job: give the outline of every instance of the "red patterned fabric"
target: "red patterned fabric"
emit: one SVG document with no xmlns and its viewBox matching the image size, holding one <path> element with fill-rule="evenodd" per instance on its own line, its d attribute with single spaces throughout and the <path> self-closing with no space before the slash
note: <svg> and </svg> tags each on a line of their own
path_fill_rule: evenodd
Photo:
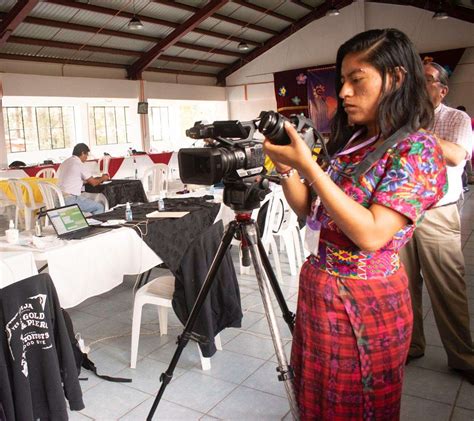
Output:
<svg viewBox="0 0 474 421">
<path fill-rule="evenodd" d="M 116 174 L 122 164 L 124 160 L 124 158 L 122 157 L 115 157 L 110 159 L 109 164 L 108 170 L 108 174 L 112 177 Z"/>
<path fill-rule="evenodd" d="M 168 164 L 171 158 L 172 154 L 172 152 L 162 152 L 164 153 L 150 154 L 148 155 L 155 164 L 159 163 Z"/>
<path fill-rule="evenodd" d="M 59 167 L 60 164 L 55 164 L 51 165 L 42 165 L 27 167 L 21 167 L 22 170 L 30 177 L 35 177 L 38 172 L 42 169 L 47 168 L 53 168 L 57 171 Z"/>
<path fill-rule="evenodd" d="M 295 389 L 299 405 L 301 420 L 347 421 L 352 420 L 399 420 L 404 365 L 410 344 L 412 326 L 412 312 L 407 278 L 403 267 L 391 276 L 367 281 L 333 276 L 321 271 L 307 261 L 301 271 L 297 318 L 293 337 L 292 364 L 295 371 Z"/>
</svg>

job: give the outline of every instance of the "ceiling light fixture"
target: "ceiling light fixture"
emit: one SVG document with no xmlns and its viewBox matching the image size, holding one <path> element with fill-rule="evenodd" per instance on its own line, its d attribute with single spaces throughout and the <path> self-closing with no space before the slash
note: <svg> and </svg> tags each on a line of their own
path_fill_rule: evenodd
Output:
<svg viewBox="0 0 474 421">
<path fill-rule="evenodd" d="M 433 13 L 432 19 L 437 20 L 444 20 L 449 18 L 448 14 L 443 7 L 442 0 L 440 0 L 439 5 L 437 9 L 434 14 Z"/>
<path fill-rule="evenodd" d="M 142 29 L 144 25 L 143 24 L 140 19 L 136 16 L 135 7 L 135 1 L 133 1 L 133 15 L 129 22 L 128 23 L 127 27 L 131 30 L 138 30 Z"/>
<path fill-rule="evenodd" d="M 326 15 L 332 17 L 340 15 L 340 11 L 334 6 L 334 0 L 331 0 L 331 7 L 327 10 Z"/>
<path fill-rule="evenodd" d="M 336 8 L 333 6 L 326 12 L 326 16 L 336 16 L 340 15 L 340 11 Z"/>
<path fill-rule="evenodd" d="M 133 30 L 138 30 L 142 29 L 144 25 L 143 24 L 139 18 L 134 15 L 130 20 L 128 23 L 128 29 Z"/>
<path fill-rule="evenodd" d="M 446 11 L 442 9 L 439 9 L 433 14 L 432 19 L 437 20 L 443 20 L 448 19 L 449 16 Z"/>
<path fill-rule="evenodd" d="M 238 50 L 242 51 L 246 51 L 250 49 L 249 45 L 245 42 L 243 41 L 239 43 L 237 49 L 238 47 Z"/>
</svg>

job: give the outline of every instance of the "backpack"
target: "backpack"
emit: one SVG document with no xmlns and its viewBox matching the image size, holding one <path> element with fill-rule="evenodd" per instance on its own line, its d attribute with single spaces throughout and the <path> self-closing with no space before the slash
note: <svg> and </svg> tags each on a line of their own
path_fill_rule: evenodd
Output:
<svg viewBox="0 0 474 421">
<path fill-rule="evenodd" d="M 89 359 L 87 354 L 82 351 L 79 343 L 74 332 L 72 321 L 69 315 L 63 308 L 62 310 L 69 338 L 70 339 L 79 376 L 82 368 L 92 371 L 96 376 L 103 379 L 107 381 L 116 382 L 132 382 L 132 379 L 127 378 L 113 377 L 105 375 L 101 375 L 97 373 L 97 369 L 94 363 Z M 86 379 L 79 379 L 82 380 L 88 380 Z"/>
</svg>

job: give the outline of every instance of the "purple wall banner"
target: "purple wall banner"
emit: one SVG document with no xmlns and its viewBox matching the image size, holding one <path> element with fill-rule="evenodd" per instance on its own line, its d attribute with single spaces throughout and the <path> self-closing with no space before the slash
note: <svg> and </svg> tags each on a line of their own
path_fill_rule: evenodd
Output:
<svg viewBox="0 0 474 421">
<path fill-rule="evenodd" d="M 330 133 L 330 122 L 337 108 L 337 102 L 335 88 L 335 66 L 329 66 L 324 68 L 308 69 L 307 74 L 307 88 L 309 115 L 318 130 L 323 133 Z"/>
</svg>

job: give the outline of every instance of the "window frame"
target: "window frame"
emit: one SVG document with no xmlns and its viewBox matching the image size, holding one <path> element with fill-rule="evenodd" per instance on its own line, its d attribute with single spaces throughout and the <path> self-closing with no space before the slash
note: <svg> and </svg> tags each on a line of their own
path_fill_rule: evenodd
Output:
<svg viewBox="0 0 474 421">
<path fill-rule="evenodd" d="M 65 149 L 72 145 L 66 146 L 66 136 L 64 120 L 64 108 L 71 109 L 74 137 L 73 143 L 75 142 L 76 132 L 76 119 L 74 110 L 74 106 L 64 106 L 60 105 L 48 106 L 26 106 L 21 105 L 17 106 L 11 106 L 3 107 L 4 112 L 4 116 L 6 116 L 6 125 L 4 128 L 5 136 L 8 137 L 8 144 L 7 153 L 24 153 L 38 151 L 56 150 Z M 25 117 L 25 108 L 31 108 L 33 111 L 32 122 L 34 119 L 36 135 L 37 150 L 28 150 L 26 140 Z M 50 133 L 48 139 L 49 143 L 49 148 L 43 148 L 40 139 L 40 133 L 38 119 L 38 109 L 46 109 L 48 118 L 47 131 Z M 55 127 L 55 129 L 61 129 L 62 135 L 62 147 L 55 147 L 53 144 L 53 128 L 51 122 L 51 109 L 59 109 L 61 127 Z M 14 151 L 12 148 L 12 140 L 11 133 L 14 129 L 23 132 L 23 150 L 19 151 Z M 9 110 L 14 109 L 18 109 L 21 117 L 21 128 L 13 129 L 10 128 L 10 121 Z"/>
</svg>

